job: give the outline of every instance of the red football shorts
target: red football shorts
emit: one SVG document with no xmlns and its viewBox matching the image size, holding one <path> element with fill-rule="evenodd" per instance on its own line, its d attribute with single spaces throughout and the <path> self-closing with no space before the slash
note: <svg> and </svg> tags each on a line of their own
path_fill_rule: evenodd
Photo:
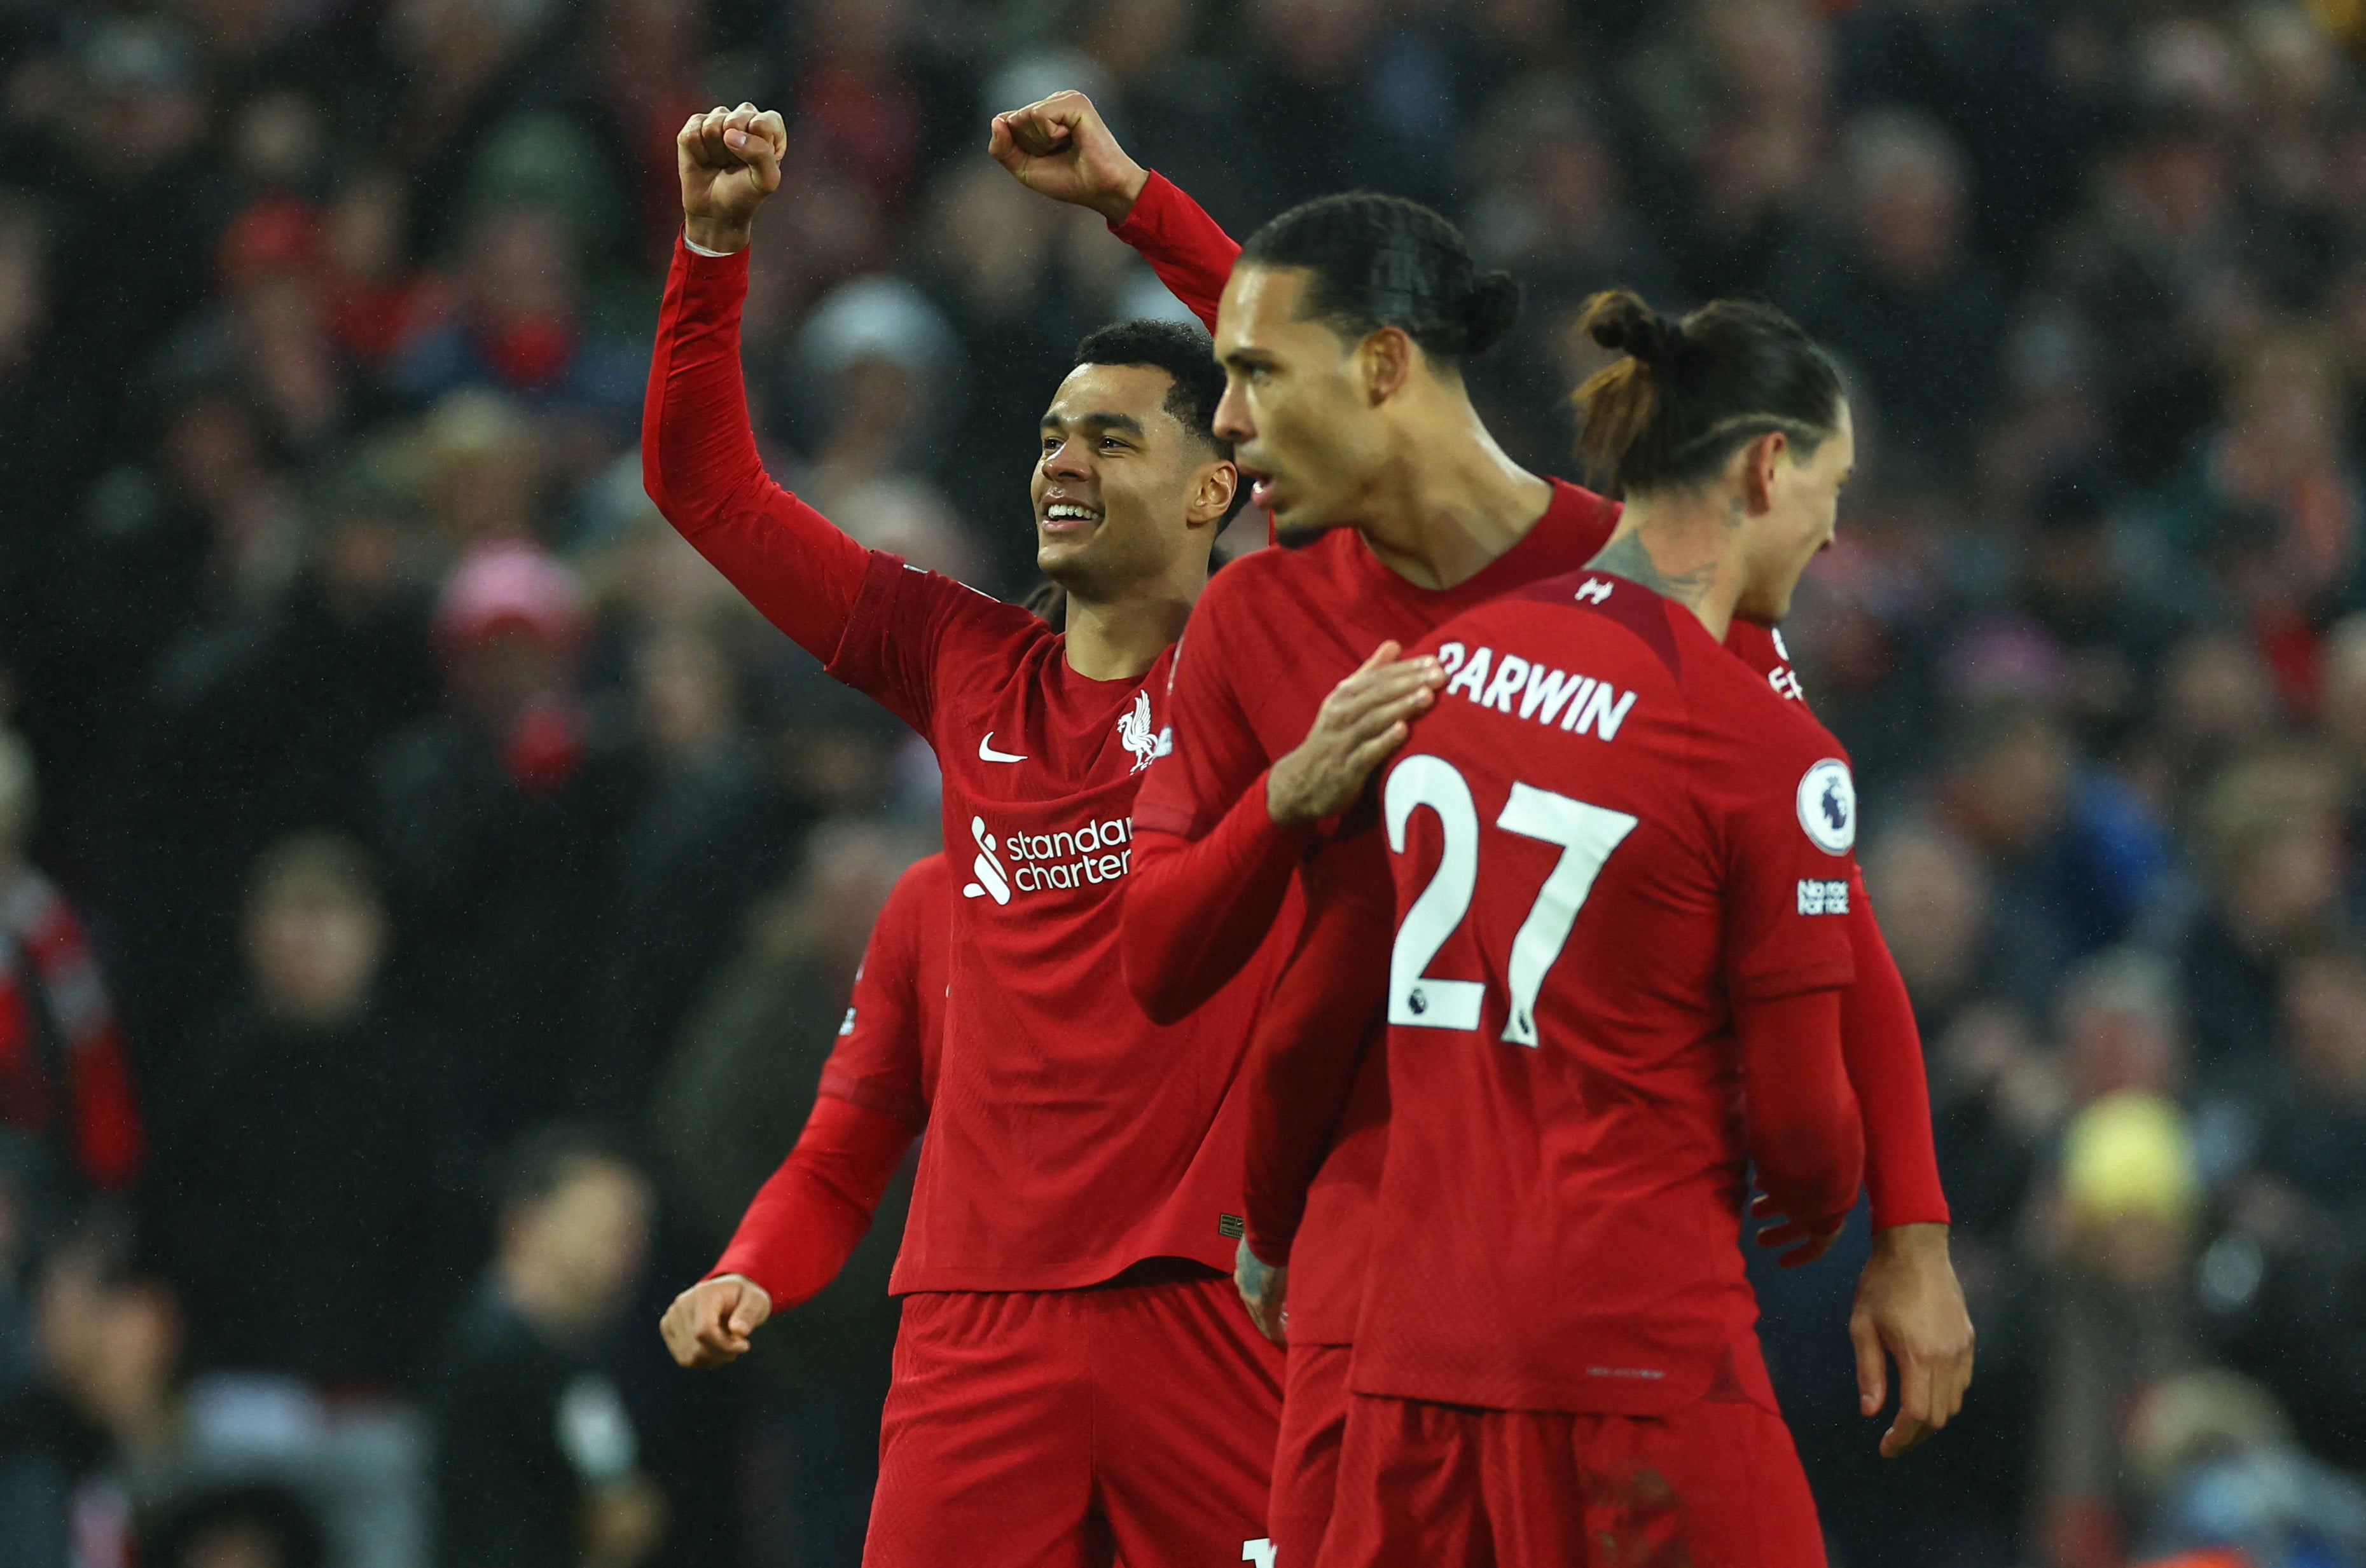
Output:
<svg viewBox="0 0 2366 1568">
<path fill-rule="evenodd" d="M 929 1293 L 906 1296 L 883 1420 L 880 1473 L 864 1555 L 865 1568 L 1098 1568 L 1121 1559 L 1128 1568 L 1219 1568 L 1245 1562 L 1271 1566 L 1265 1521 L 1280 1406 L 1282 1354 L 1252 1327 L 1229 1279 L 1186 1265 L 1135 1270 L 1107 1286 L 1042 1293 Z"/>
<path fill-rule="evenodd" d="M 1786 1427 L 1778 1415 L 1755 1403 L 1704 1400 L 1665 1417 L 1498 1411 L 1356 1394 L 1342 1450 L 1336 1503 L 1320 1568 L 1380 1568 L 1418 1563 L 1433 1568 L 1822 1568 L 1826 1562 L 1816 1510 Z"/>
<path fill-rule="evenodd" d="M 1288 1348 L 1279 1436 L 1274 1461 L 1268 1527 L 1282 1568 L 1313 1568 L 1333 1509 L 1342 1440 L 1353 1395 L 1348 1385 L 1353 1346 L 1293 1344 Z"/>
</svg>

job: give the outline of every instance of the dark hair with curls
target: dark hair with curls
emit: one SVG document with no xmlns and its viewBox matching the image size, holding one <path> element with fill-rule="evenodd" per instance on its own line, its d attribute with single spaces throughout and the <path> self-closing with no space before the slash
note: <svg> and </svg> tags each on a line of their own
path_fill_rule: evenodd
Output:
<svg viewBox="0 0 2366 1568">
<path fill-rule="evenodd" d="M 1271 219 L 1253 235 L 1239 256 L 1243 264 L 1308 269 L 1313 275 L 1302 313 L 1353 341 L 1386 326 L 1401 329 L 1430 356 L 1450 366 L 1483 354 L 1508 335 L 1519 315 L 1521 288 L 1507 273 L 1480 270 L 1462 234 L 1442 216 L 1412 201 L 1369 193 L 1348 193 L 1311 200 Z"/>
<path fill-rule="evenodd" d="M 1581 417 L 1580 449 L 1593 480 L 1609 494 L 1629 494 L 1699 482 L 1716 474 L 1737 449 L 1773 431 L 1783 431 L 1802 461 L 1838 431 L 1843 389 L 1835 363 L 1790 318 L 1768 305 L 1739 300 L 1716 300 L 1677 321 L 1659 315 L 1630 289 L 1613 289 L 1589 298 L 1579 323 L 1596 343 L 1626 356 L 1589 378 L 1572 397 Z"/>
</svg>

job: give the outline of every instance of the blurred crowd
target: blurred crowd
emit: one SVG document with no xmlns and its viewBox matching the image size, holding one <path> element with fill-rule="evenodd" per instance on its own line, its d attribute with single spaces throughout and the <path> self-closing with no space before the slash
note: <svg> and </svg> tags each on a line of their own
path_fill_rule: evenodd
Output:
<svg viewBox="0 0 2366 1568">
<path fill-rule="evenodd" d="M 1774 299 L 1846 361 L 1866 461 L 1786 634 L 1808 695 L 1859 763 L 1868 880 L 1919 1012 L 1980 1369 L 1960 1422 L 1907 1461 L 1877 1461 L 1842 1331 L 1855 1258 L 1763 1281 L 1768 1348 L 1842 1568 L 2366 1567 L 2366 8 L 2346 0 L 0 0 L 0 1568 L 385 1568 L 851 1562 L 895 1311 L 883 1291 L 894 1227 L 730 1375 L 674 1373 L 653 1327 L 794 1137 L 884 890 L 935 833 L 928 753 L 767 627 L 654 514 L 640 488 L 636 431 L 659 281 L 679 218 L 670 139 L 690 111 L 750 98 L 789 117 L 788 186 L 757 230 L 746 364 L 771 466 L 857 537 L 1011 598 L 1031 588 L 1032 421 L 1086 329 L 1178 308 L 1098 218 L 1030 196 L 983 155 L 987 114 L 1070 85 L 1238 234 L 1304 196 L 1364 186 L 1433 203 L 1527 286 L 1522 330 L 1471 376 L 1493 429 L 1521 462 L 1575 477 L 1565 393 L 1599 363 L 1572 322 L 1590 290 L 1628 283 L 1666 309 L 1735 292 Z"/>
</svg>

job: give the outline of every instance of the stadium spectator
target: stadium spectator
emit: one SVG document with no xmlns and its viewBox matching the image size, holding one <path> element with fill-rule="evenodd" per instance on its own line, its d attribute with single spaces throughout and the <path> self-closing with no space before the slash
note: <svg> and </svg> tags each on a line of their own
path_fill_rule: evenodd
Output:
<svg viewBox="0 0 2366 1568">
<path fill-rule="evenodd" d="M 127 1192 L 141 1175 L 148 1143 L 134 1088 L 131 1058 L 80 918 L 63 895 L 25 860 L 38 796 L 31 749 L 15 733 L 0 729 L 0 1126 L 38 1141 L 43 1154 L 41 1189 L 57 1193 Z"/>
<path fill-rule="evenodd" d="M 411 939 L 405 955 L 417 1001 L 453 1031 L 450 1056 L 477 1081 L 456 1091 L 485 1117 L 485 1136 L 497 1145 L 564 1104 L 569 1081 L 564 1064 L 587 1028 L 619 837 L 633 799 L 633 766 L 619 739 L 597 725 L 581 695 L 582 653 L 590 624 L 575 576 L 532 547 L 513 543 L 485 547 L 467 557 L 445 586 L 435 612 L 434 637 L 445 665 L 448 707 L 388 739 L 377 756 L 374 833 L 394 914 Z"/>
<path fill-rule="evenodd" d="M 419 1377 L 431 1335 L 458 1294 L 460 1248 L 473 1216 L 444 1103 L 450 1079 L 434 1042 L 391 1014 L 380 980 L 392 932 L 374 877 L 359 846 L 343 836 L 308 832 L 275 843 L 253 868 L 242 925 L 245 991 L 225 1018 L 195 1042 L 197 1060 L 166 1130 L 171 1155 L 160 1182 L 158 1233 L 180 1285 L 194 1362 L 202 1368 L 289 1374 L 353 1402 L 372 1392 L 381 1399 Z"/>
<path fill-rule="evenodd" d="M 632 1296 L 647 1249 L 653 1199 L 646 1179 L 614 1147 L 593 1133 L 553 1125 L 529 1135 L 513 1149 L 501 1191 L 499 1242 L 477 1295 L 451 1326 L 434 1387 L 439 1561 L 452 1568 L 637 1568 L 659 1547 L 667 1528 L 663 1498 L 642 1473 L 635 1421 L 593 1348 L 597 1338 Z"/>
</svg>

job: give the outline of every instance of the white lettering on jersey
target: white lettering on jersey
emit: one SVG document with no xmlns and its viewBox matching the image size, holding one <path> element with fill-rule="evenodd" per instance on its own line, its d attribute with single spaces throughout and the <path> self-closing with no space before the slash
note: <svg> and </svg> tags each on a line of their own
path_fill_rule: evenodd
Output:
<svg viewBox="0 0 2366 1568">
<path fill-rule="evenodd" d="M 1550 726 L 1556 722 L 1564 732 L 1582 734 L 1591 732 L 1604 741 L 1613 741 L 1638 696 L 1634 691 L 1620 692 L 1594 678 L 1571 673 L 1483 646 L 1466 654 L 1458 644 L 1440 648 L 1441 662 L 1449 650 L 1455 654 L 1458 672 L 1445 688 L 1448 695 L 1463 695 L 1481 705 Z"/>
<path fill-rule="evenodd" d="M 1796 801 L 1798 819 L 1808 838 L 1824 853 L 1836 857 L 1847 854 L 1854 843 L 1856 825 L 1856 799 L 1848 765 L 1834 757 L 1815 762 L 1804 774 L 1797 789 Z"/>
<path fill-rule="evenodd" d="M 1244 1541 L 1240 1561 L 1251 1564 L 1253 1568 L 1276 1568 L 1276 1547 L 1269 1538 L 1260 1538 Z"/>
<path fill-rule="evenodd" d="M 1599 605 L 1606 601 L 1613 592 L 1614 584 L 1603 577 L 1589 577 L 1576 591 L 1573 597 L 1578 600 Z"/>
<path fill-rule="evenodd" d="M 1015 763 L 1028 760 L 1024 754 L 1009 754 L 997 751 L 991 745 L 992 732 L 988 731 L 981 740 L 977 755 L 982 761 L 997 763 Z"/>
<path fill-rule="evenodd" d="M 1157 741 L 1152 731 L 1152 705 L 1146 689 L 1138 692 L 1132 710 L 1118 718 L 1117 727 L 1121 742 L 1134 757 L 1132 772 L 1138 773 L 1147 769 L 1157 752 Z"/>
<path fill-rule="evenodd" d="M 964 886 L 963 891 L 965 898 L 991 896 L 997 904 L 1009 904 L 1011 892 L 1007 874 L 996 852 L 998 846 L 995 835 L 987 832 L 982 818 L 974 816 L 971 825 L 974 837 L 980 849 L 973 863 L 972 870 L 977 879 Z"/>
<path fill-rule="evenodd" d="M 1111 818 L 1047 834 L 1007 833 L 998 836 L 987 831 L 982 818 L 973 818 L 972 830 L 982 850 L 972 868 L 980 879 L 963 888 L 965 897 L 993 896 L 997 903 L 1009 904 L 1015 895 L 1084 888 L 1112 882 L 1131 872 L 1131 818 Z"/>
<path fill-rule="evenodd" d="M 1849 883 L 1844 879 L 1801 879 L 1797 884 L 1797 912 L 1800 915 L 1846 915 L 1849 912 Z"/>
</svg>

